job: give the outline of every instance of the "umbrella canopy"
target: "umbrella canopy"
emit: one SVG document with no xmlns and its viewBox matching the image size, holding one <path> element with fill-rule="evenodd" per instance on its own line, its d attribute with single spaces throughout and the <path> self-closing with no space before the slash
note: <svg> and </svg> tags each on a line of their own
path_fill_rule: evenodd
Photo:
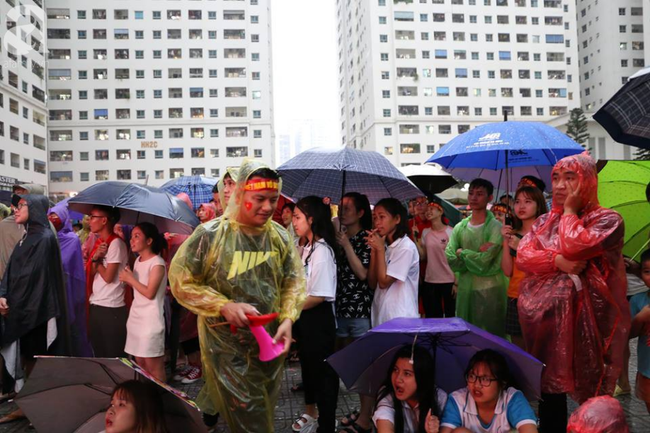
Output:
<svg viewBox="0 0 650 433">
<path fill-rule="evenodd" d="M 646 200 L 645 191 L 650 179 L 650 161 L 609 161 L 598 175 L 598 197 L 601 205 L 617 211 L 623 217 L 625 224 L 625 230 L 623 254 L 633 258 L 647 243 L 650 232 L 650 206 Z"/>
<path fill-rule="evenodd" d="M 331 198 L 332 202 L 338 204 L 345 193 L 354 192 L 365 194 L 373 205 L 383 198 L 393 197 L 402 200 L 408 200 L 424 194 L 383 156 L 373 151 L 361 151 L 345 147 L 341 149 L 314 148 L 303 152 L 281 165 L 278 169 L 283 181 L 282 193 L 296 201 L 304 197 L 312 195 Z"/>
<path fill-rule="evenodd" d="M 399 169 L 402 173 L 422 191 L 437 194 L 457 184 L 457 181 L 448 173 L 443 170 L 438 166 L 434 164 L 425 164 L 421 165 L 418 164 L 414 165 L 408 165 Z"/>
<path fill-rule="evenodd" d="M 490 180 L 495 186 L 501 185 L 505 189 L 511 190 L 513 186 L 523 175 L 532 175 L 540 178 L 550 185 L 550 172 L 555 163 L 566 156 L 580 153 L 584 151 L 583 147 L 555 128 L 539 122 L 527 122 L 507 121 L 481 125 L 454 138 L 431 157 L 427 162 L 440 164 L 453 176 L 467 181 L 480 177 Z M 510 178 L 510 185 L 505 185 L 505 174 L 500 171 L 506 168 L 511 169 Z"/>
<path fill-rule="evenodd" d="M 25 413 L 37 431 L 56 433 L 96 433 L 104 430 L 105 413 L 110 403 L 112 391 L 117 384 L 130 380 L 152 380 L 143 370 L 124 359 L 80 358 L 56 357 L 38 357 L 37 361 L 30 377 L 16 398 L 16 403 Z M 182 392 L 157 381 L 153 380 L 158 386 L 163 401 L 165 416 L 165 423 L 170 431 L 195 432 L 207 432 L 196 404 Z"/>
<path fill-rule="evenodd" d="M 517 383 L 517 387 L 532 401 L 540 398 L 542 363 L 516 346 L 458 318 L 442 319 L 396 318 L 372 329 L 347 347 L 331 356 L 327 360 L 337 372 L 348 389 L 370 395 L 375 395 L 386 378 L 391 363 L 397 351 L 405 345 L 417 344 L 431 351 L 436 364 L 436 385 L 449 393 L 466 386 L 464 372 L 471 357 L 478 351 L 485 349 L 492 349 L 503 355 L 507 362 L 511 374 Z"/>
<path fill-rule="evenodd" d="M 176 197 L 160 189 L 143 185 L 112 181 L 108 181 L 93 185 L 78 194 L 68 202 L 69 209 L 88 215 L 96 204 L 120 209 L 121 216 L 120 224 L 134 225 L 140 222 L 151 222 L 162 232 L 169 232 L 183 234 L 191 234 L 195 227 L 199 224 L 199 220 L 184 202 Z"/>
<path fill-rule="evenodd" d="M 203 176 L 183 176 L 173 179 L 162 185 L 161 189 L 175 196 L 181 193 L 187 193 L 192 203 L 195 211 L 199 208 L 201 204 L 210 202 L 213 198 L 212 191 L 214 187 L 217 183 L 219 179 Z"/>
<path fill-rule="evenodd" d="M 468 191 L 457 189 L 448 189 L 436 195 L 437 196 L 450 202 L 454 204 L 468 204 Z"/>
<path fill-rule="evenodd" d="M 635 73 L 621 89 L 594 114 L 593 118 L 604 127 L 613 139 L 618 142 L 650 150 L 650 66 Z"/>
</svg>

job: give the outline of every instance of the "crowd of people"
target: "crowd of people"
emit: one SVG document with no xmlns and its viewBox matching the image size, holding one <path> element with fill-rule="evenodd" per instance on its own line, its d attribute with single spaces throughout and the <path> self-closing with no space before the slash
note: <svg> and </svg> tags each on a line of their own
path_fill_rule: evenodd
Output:
<svg viewBox="0 0 650 433">
<path fill-rule="evenodd" d="M 334 212 L 328 197 L 308 196 L 294 203 L 281 196 L 282 177 L 259 160 L 246 160 L 239 169 L 229 169 L 214 187 L 212 200 L 195 207 L 200 224 L 191 235 L 160 232 L 154 224 L 120 225 L 120 209 L 97 206 L 73 227 L 66 205 L 52 206 L 37 185 L 16 185 L 10 214 L 0 222 L 0 351 L 3 361 L 2 388 L 7 396 L 19 391 L 31 373 L 37 355 L 67 355 L 89 357 L 130 357 L 156 380 L 167 382 L 167 363 L 173 380 L 187 384 L 205 379 L 197 401 L 210 428 L 221 416 L 232 431 L 273 432 L 275 408 L 285 364 L 284 356 L 265 362 L 259 360 L 260 349 L 248 328 L 253 316 L 278 313 L 278 319 L 266 326 L 275 343 L 282 343 L 285 356 L 293 349 L 301 367 L 305 409 L 292 425 L 293 432 L 418 432 L 492 432 L 516 430 L 521 433 L 568 431 L 567 394 L 581 404 L 593 397 L 615 393 L 631 393 L 627 369 L 629 355 L 628 338 L 639 337 L 636 395 L 650 407 L 650 348 L 646 343 L 650 320 L 650 251 L 643 252 L 639 263 L 622 258 L 624 227 L 621 215 L 598 205 L 596 164 L 585 154 L 559 160 L 552 172 L 552 204 L 548 209 L 544 182 L 532 176 L 522 177 L 514 196 L 504 196 L 493 206 L 494 185 L 480 177 L 469 184 L 468 201 L 472 214 L 451 228 L 440 200 L 429 194 L 406 203 L 387 197 L 372 205 L 362 191 L 345 194 Z M 378 395 L 359 394 L 360 408 L 336 420 L 339 377 L 325 359 L 356 340 L 372 328 L 397 318 L 460 318 L 499 337 L 506 338 L 544 363 L 538 415 L 517 387 L 504 356 L 495 350 L 477 351 L 465 368 L 466 387 L 447 393 L 436 385 L 432 353 L 414 343 L 397 350 Z M 165 431 L 157 404 L 140 402 L 151 392 L 136 383 L 118 385 L 106 416 L 106 431 Z M 25 417 L 19 410 L 0 419 L 0 423 Z M 190 196 L 180 193 L 179 199 L 194 209 Z M 626 275 L 639 286 L 630 294 Z M 149 425 L 139 430 L 123 426 Z"/>
</svg>

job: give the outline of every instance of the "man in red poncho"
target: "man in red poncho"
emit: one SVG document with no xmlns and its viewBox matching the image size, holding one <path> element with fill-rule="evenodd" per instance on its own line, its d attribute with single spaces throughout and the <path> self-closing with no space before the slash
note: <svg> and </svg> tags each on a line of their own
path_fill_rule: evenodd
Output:
<svg viewBox="0 0 650 433">
<path fill-rule="evenodd" d="M 566 393 L 580 403 L 596 395 L 612 394 L 622 366 L 624 349 L 630 326 L 630 314 L 626 299 L 626 279 L 622 251 L 624 232 L 623 220 L 617 212 L 600 207 L 597 197 L 597 177 L 596 164 L 587 153 L 563 158 L 555 166 L 552 173 L 553 191 L 552 211 L 539 217 L 530 233 L 523 238 L 518 247 L 517 266 L 527 274 L 520 286 L 519 317 L 528 351 L 546 365 L 542 375 L 542 401 L 539 406 L 540 428 L 542 432 L 566 432 L 567 420 Z"/>
</svg>

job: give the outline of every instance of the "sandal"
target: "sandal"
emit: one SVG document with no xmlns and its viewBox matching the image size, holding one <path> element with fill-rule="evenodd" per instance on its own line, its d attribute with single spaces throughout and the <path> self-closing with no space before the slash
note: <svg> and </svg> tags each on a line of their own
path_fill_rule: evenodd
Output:
<svg viewBox="0 0 650 433">
<path fill-rule="evenodd" d="M 351 426 L 355 425 L 357 418 L 358 420 L 359 414 L 360 414 L 358 409 L 356 409 L 344 416 L 341 420 L 341 425 L 345 427 Z"/>
<path fill-rule="evenodd" d="M 372 433 L 372 425 L 367 429 L 365 429 L 361 427 L 354 421 L 353 422 L 340 431 L 339 429 L 339 433 Z"/>
<path fill-rule="evenodd" d="M 308 431 L 309 428 L 317 423 L 317 419 L 305 413 L 301 415 L 298 419 L 296 419 L 292 425 L 292 431 L 297 432 Z M 299 426 L 297 429 L 293 426 L 297 424 Z"/>
</svg>

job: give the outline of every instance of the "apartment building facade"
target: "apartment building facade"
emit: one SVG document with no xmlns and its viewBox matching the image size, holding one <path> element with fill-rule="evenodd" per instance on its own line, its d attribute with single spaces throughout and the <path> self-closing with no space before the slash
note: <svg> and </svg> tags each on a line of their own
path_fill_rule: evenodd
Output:
<svg viewBox="0 0 650 433">
<path fill-rule="evenodd" d="M 142 183 L 157 186 L 182 175 L 219 176 L 227 166 L 239 166 L 245 157 L 260 157 L 273 164 L 273 120 L 270 0 L 210 0 L 181 2 L 146 0 L 136 2 L 114 1 L 103 4 L 78 0 L 49 0 L 47 4 L 47 33 L 49 53 L 47 77 L 48 99 L 49 178 L 51 195 L 72 195 L 97 181 L 116 180 Z"/>
<path fill-rule="evenodd" d="M 44 14 L 41 0 L 19 2 L 18 0 L 5 0 L 0 3 L 0 189 L 10 190 L 13 184 L 20 182 L 34 182 L 47 186 L 46 114 L 45 97 L 45 54 Z"/>
<path fill-rule="evenodd" d="M 503 120 L 505 111 L 509 120 L 549 121 L 579 106 L 579 94 L 575 2 L 569 0 L 339 0 L 337 10 L 341 131 L 342 143 L 352 147 L 379 151 L 399 166 L 423 162 L 453 137 L 483 123 Z"/>
</svg>

